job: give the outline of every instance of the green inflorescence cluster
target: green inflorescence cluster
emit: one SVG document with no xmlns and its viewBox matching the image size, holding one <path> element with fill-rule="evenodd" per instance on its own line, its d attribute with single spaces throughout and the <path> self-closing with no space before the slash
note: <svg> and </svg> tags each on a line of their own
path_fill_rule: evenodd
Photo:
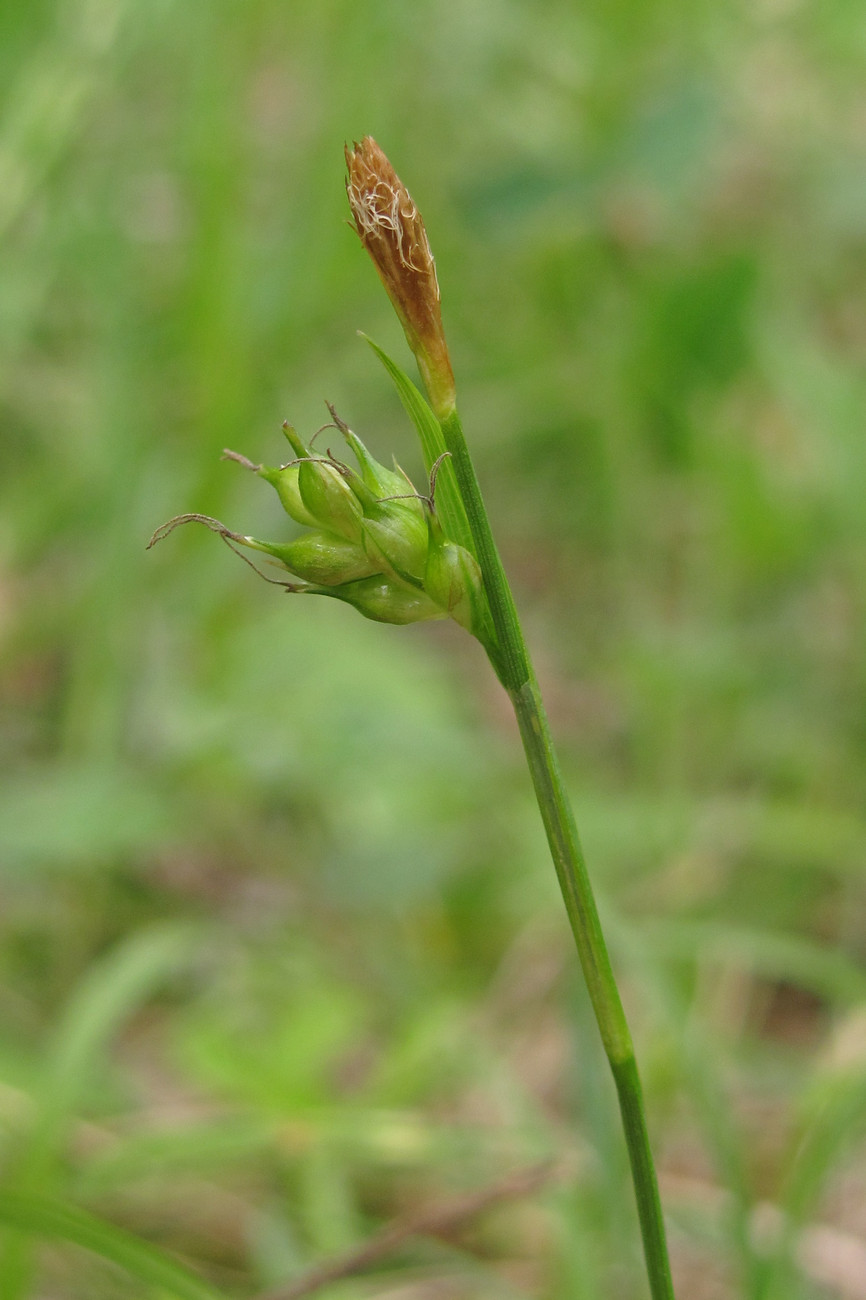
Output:
<svg viewBox="0 0 866 1300">
<path fill-rule="evenodd" d="M 306 530 L 288 542 L 269 542 L 219 529 L 228 540 L 269 555 L 300 581 L 285 585 L 292 591 L 329 596 L 348 603 L 365 616 L 376 621 L 399 624 L 450 617 L 486 644 L 490 637 L 490 618 L 477 561 L 466 549 L 446 537 L 435 510 L 435 469 L 431 476 L 430 493 L 422 496 L 397 464 L 391 470 L 375 459 L 358 436 L 333 412 L 335 423 L 357 460 L 357 470 L 328 454 L 317 455 L 288 423 L 282 427 L 295 455 L 289 463 L 276 467 L 250 465 L 256 473 L 274 487 L 287 514 Z M 231 454 L 232 458 L 248 464 L 244 458 Z"/>
</svg>

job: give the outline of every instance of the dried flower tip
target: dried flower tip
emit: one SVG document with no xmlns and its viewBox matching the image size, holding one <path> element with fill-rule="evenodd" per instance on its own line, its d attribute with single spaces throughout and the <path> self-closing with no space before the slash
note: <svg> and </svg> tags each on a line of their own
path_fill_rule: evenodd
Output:
<svg viewBox="0 0 866 1300">
<path fill-rule="evenodd" d="M 376 141 L 369 136 L 345 151 L 348 173 L 346 188 L 357 232 L 373 261 L 400 320 L 418 365 L 434 410 L 441 418 L 455 407 L 454 379 L 441 319 L 439 286 L 425 226 L 415 203 Z"/>
</svg>

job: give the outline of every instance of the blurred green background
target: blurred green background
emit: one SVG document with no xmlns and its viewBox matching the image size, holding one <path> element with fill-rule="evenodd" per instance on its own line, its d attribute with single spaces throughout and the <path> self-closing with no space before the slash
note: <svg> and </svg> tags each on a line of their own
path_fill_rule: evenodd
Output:
<svg viewBox="0 0 866 1300">
<path fill-rule="evenodd" d="M 639 1050 L 681 1298 L 787 1300 L 866 1296 L 866 820 L 866 317 L 866 28 L 861 5 L 844 0 L 712 4 L 665 0 L 380 0 L 371 6 L 340 0 L 31 0 L 0 5 L 0 764 L 0 1219 L 8 1190 L 86 1210 L 170 1252 L 231 1297 L 264 1294 L 389 1222 L 554 1156 L 557 1172 L 542 1189 L 441 1236 L 406 1244 L 369 1276 L 319 1292 L 330 1300 L 534 1297 L 567 1300 L 644 1296 L 638 1237 L 613 1098 L 505 699 L 476 645 L 454 626 L 374 626 L 335 602 L 293 601 L 259 582 L 210 535 L 187 529 L 145 554 L 151 530 L 180 510 L 208 511 L 240 530 L 278 538 L 285 521 L 269 488 L 219 457 L 225 445 L 269 463 L 285 456 L 282 419 L 311 435 L 331 399 L 378 455 L 421 471 L 413 432 L 359 327 L 408 364 L 398 325 L 346 219 L 342 143 L 373 133 L 415 195 L 433 238 L 464 418 L 553 718 Z M 170 1291 L 62 1240 L 33 1216 L 34 1237 L 6 1228 L 0 1242 L 0 1290 L 6 1300 L 169 1296 Z"/>
</svg>

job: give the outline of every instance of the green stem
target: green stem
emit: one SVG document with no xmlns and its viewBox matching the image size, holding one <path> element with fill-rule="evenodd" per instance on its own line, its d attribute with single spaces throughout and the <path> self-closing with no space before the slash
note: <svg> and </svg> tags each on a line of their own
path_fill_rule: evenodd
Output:
<svg viewBox="0 0 866 1300">
<path fill-rule="evenodd" d="M 444 441 L 449 453 L 466 510 L 498 640 L 491 662 L 512 700 L 549 845 L 599 1030 L 615 1081 L 635 1191 L 652 1300 L 673 1300 L 673 1290 L 658 1183 L 649 1142 L 642 1091 L 631 1037 L 604 938 L 571 806 L 566 792 L 540 694 L 508 582 L 496 548 L 481 492 L 457 412 L 453 411 L 440 420 Z"/>
</svg>

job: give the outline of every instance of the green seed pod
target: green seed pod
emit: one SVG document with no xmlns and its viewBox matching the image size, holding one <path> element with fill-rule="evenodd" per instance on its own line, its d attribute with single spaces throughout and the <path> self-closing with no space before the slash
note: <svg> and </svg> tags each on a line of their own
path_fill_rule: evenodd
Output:
<svg viewBox="0 0 866 1300">
<path fill-rule="evenodd" d="M 439 605 L 457 622 L 486 645 L 492 635 L 492 626 L 479 565 L 472 555 L 464 548 L 448 540 L 444 535 L 433 511 L 428 513 L 429 535 L 428 555 L 424 578 L 424 588 L 433 601 Z"/>
<path fill-rule="evenodd" d="M 398 468 L 389 470 L 370 455 L 362 442 L 332 411 L 339 427 L 358 458 L 362 474 L 351 481 L 352 490 L 362 509 L 362 545 L 377 570 L 416 586 L 421 586 L 426 563 L 428 531 L 422 503 L 408 477 Z"/>
<path fill-rule="evenodd" d="M 327 463 L 312 461 L 303 461 L 299 468 L 299 485 L 303 503 L 321 526 L 337 533 L 348 541 L 357 543 L 361 541 L 361 508 L 350 486 L 337 468 Z"/>
<path fill-rule="evenodd" d="M 332 586 L 348 583 L 375 574 L 376 570 L 362 548 L 334 534 L 317 531 L 305 533 L 287 543 L 269 543 L 250 537 L 240 539 L 242 544 L 275 557 L 289 572 L 310 583 Z"/>
<path fill-rule="evenodd" d="M 374 458 L 361 440 L 337 415 L 333 408 L 329 407 L 335 423 L 358 460 L 361 480 L 368 489 L 379 499 L 414 494 L 415 490 L 410 480 L 396 464 L 393 470 L 389 469 Z M 421 502 L 415 504 L 421 509 Z"/>
<path fill-rule="evenodd" d="M 361 506 L 344 474 L 336 464 L 324 458 L 314 456 L 291 427 L 284 425 L 284 431 L 299 459 L 298 472 L 298 487 L 303 507 L 321 528 L 338 534 L 350 542 L 361 543 Z"/>
<path fill-rule="evenodd" d="M 427 559 L 428 537 L 426 522 L 406 501 L 382 502 L 372 500 L 364 502 L 364 515 L 362 523 L 362 545 L 371 562 L 381 571 L 417 586 L 422 584 Z"/>
<path fill-rule="evenodd" d="M 257 467 L 257 473 L 274 487 L 286 512 L 293 520 L 308 527 L 317 527 L 317 521 L 304 505 L 300 491 L 299 480 L 300 466 L 295 463 L 281 467 L 273 467 L 261 466 Z"/>
<path fill-rule="evenodd" d="M 232 461 L 255 473 L 274 486 L 287 513 L 297 522 L 309 527 L 317 527 L 317 521 L 304 506 L 300 494 L 299 481 L 299 467 L 296 463 L 283 466 L 273 467 L 256 464 L 243 455 L 226 448 L 223 453 L 223 459 Z"/>
<path fill-rule="evenodd" d="M 335 587 L 307 588 L 310 593 L 331 596 L 351 604 L 364 616 L 375 621 L 401 625 L 444 617 L 446 613 L 422 592 L 395 582 L 380 575 Z"/>
</svg>

